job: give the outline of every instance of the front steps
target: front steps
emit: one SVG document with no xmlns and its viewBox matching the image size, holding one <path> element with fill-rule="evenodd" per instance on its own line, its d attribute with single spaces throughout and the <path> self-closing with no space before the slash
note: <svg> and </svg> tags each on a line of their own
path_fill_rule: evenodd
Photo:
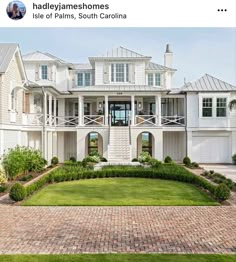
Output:
<svg viewBox="0 0 236 262">
<path fill-rule="evenodd" d="M 129 127 L 111 127 L 110 130 L 110 143 L 108 147 L 108 160 L 109 162 L 118 163 L 130 162 L 131 160 L 131 148 L 129 138 Z"/>
</svg>

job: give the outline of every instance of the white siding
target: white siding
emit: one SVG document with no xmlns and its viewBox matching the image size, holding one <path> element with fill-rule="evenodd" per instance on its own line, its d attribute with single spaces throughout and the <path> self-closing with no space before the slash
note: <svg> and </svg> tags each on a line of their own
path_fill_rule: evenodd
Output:
<svg viewBox="0 0 236 262">
<path fill-rule="evenodd" d="M 163 145 L 164 159 L 166 156 L 170 156 L 173 160 L 178 161 L 182 161 L 183 159 L 186 155 L 186 137 L 185 132 L 173 132 L 169 131 L 171 132 L 163 132 Z"/>
<path fill-rule="evenodd" d="M 34 132 L 28 132 L 28 146 L 36 149 L 42 150 L 42 137 L 41 132 L 36 131 Z"/>
<path fill-rule="evenodd" d="M 67 160 L 71 157 L 75 157 L 76 159 L 76 152 L 77 142 L 76 144 L 77 139 L 76 132 L 64 132 L 64 144 L 65 152 L 64 159 Z"/>
</svg>

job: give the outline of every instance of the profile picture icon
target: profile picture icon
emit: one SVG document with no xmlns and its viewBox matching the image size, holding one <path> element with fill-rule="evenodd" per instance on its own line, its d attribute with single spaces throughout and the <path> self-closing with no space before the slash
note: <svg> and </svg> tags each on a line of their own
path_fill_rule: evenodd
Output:
<svg viewBox="0 0 236 262">
<path fill-rule="evenodd" d="M 26 8 L 24 4 L 20 1 L 13 1 L 9 3 L 7 7 L 7 13 L 8 17 L 14 20 L 19 20 L 23 18 L 26 13 Z"/>
</svg>

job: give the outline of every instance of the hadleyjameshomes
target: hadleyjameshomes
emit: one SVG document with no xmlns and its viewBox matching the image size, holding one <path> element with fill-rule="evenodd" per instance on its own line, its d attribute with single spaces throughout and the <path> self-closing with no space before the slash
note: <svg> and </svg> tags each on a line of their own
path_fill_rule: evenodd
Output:
<svg viewBox="0 0 236 262">
<path fill-rule="evenodd" d="M 74 64 L 66 62 L 48 53 L 36 52 L 28 54 L 22 57 L 18 45 L 14 44 L 0 44 L 0 155 L 10 148 L 20 145 L 28 146 L 42 150 L 45 158 L 49 160 L 54 156 L 58 156 L 61 162 L 73 157 L 80 161 L 91 151 L 96 150 L 111 162 L 129 162 L 143 151 L 148 151 L 155 158 L 162 160 L 168 155 L 179 162 L 187 155 L 194 161 L 202 163 L 231 163 L 231 157 L 236 151 L 236 111 L 228 110 L 228 104 L 236 95 L 236 87 L 207 74 L 192 83 L 186 83 L 182 88 L 172 89 L 172 76 L 177 72 L 172 67 L 173 54 L 168 44 L 164 56 L 164 66 L 153 62 L 150 56 L 142 55 L 122 47 L 107 52 L 105 56 L 89 57 L 89 64 Z"/>
</svg>

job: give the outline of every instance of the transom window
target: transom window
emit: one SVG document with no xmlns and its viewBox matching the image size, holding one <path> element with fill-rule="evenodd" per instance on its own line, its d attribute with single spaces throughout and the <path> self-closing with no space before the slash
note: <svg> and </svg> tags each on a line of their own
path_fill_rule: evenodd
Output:
<svg viewBox="0 0 236 262">
<path fill-rule="evenodd" d="M 43 80 L 47 80 L 48 78 L 48 66 L 46 65 L 42 65 L 41 68 L 41 77 Z"/>
<path fill-rule="evenodd" d="M 119 63 L 115 64 L 111 64 L 111 82 L 128 82 L 129 80 L 129 66 L 128 64 L 124 64 Z"/>
<path fill-rule="evenodd" d="M 91 84 L 91 73 L 87 73 L 89 72 L 85 73 L 78 73 L 77 76 L 77 86 L 90 86 Z"/>
<path fill-rule="evenodd" d="M 161 77 L 160 73 L 154 73 L 156 74 L 150 73 L 148 75 L 148 86 L 160 86 L 161 84 Z"/>
<path fill-rule="evenodd" d="M 202 116 L 205 117 L 212 117 L 212 98 L 203 98 L 202 103 Z"/>
<path fill-rule="evenodd" d="M 216 116 L 219 117 L 226 117 L 227 111 L 227 99 L 225 98 L 217 98 L 216 112 Z"/>
</svg>

